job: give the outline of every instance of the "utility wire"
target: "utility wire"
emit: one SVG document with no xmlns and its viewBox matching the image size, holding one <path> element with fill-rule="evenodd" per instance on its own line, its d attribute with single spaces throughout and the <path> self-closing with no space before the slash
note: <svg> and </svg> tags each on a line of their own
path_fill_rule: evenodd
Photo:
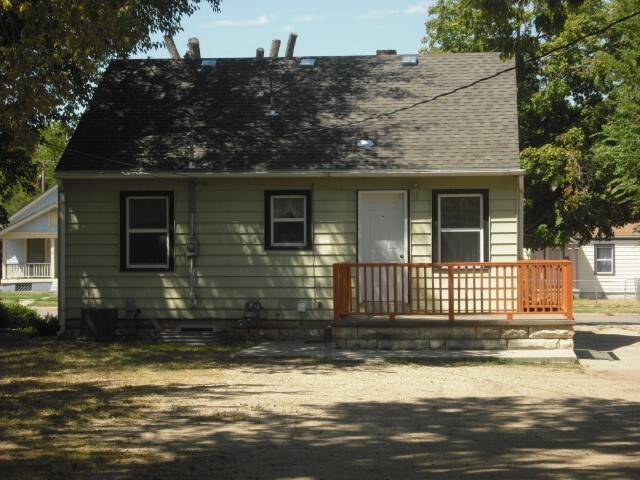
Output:
<svg viewBox="0 0 640 480">
<path fill-rule="evenodd" d="M 465 90 L 509 72 L 516 70 L 517 66 L 513 66 L 499 71 L 491 75 L 479 79 L 454 89 L 414 103 L 396 109 L 344 124 L 310 129 L 295 133 L 297 134 L 303 133 L 307 134 L 314 131 L 320 131 L 345 128 L 391 116 L 400 112 L 406 111 L 454 94 L 460 91 Z M 533 63 L 553 55 L 558 52 L 572 47 L 584 40 L 590 37 L 595 36 L 608 30 L 621 23 L 640 15 L 640 10 L 620 18 L 598 29 L 583 35 L 568 43 L 553 48 L 542 54 L 523 61 L 522 64 Z"/>
<path fill-rule="evenodd" d="M 491 75 L 480 78 L 472 82 L 423 100 L 385 112 L 343 124 L 324 127 L 316 127 L 289 134 L 283 134 L 284 137 L 290 136 L 305 135 L 312 132 L 343 129 L 364 123 L 373 121 L 421 106 L 455 94 L 461 91 L 465 90 L 509 72 L 514 71 L 518 67 L 512 66 L 501 70 Z M 640 11 L 636 11 L 611 22 L 602 27 L 582 35 L 570 42 L 557 46 L 542 54 L 523 61 L 522 64 L 533 63 L 553 55 L 559 52 L 573 47 L 588 38 L 601 34 L 622 23 L 640 15 Z M 107 162 L 113 164 L 117 164 L 128 167 L 140 167 L 139 165 L 129 162 L 115 160 L 97 155 L 72 149 L 66 147 L 65 152 L 70 155 L 89 161 L 98 162 Z M 173 174 L 188 176 L 177 171 Z M 0 128 L 3 132 L 11 134 L 11 132 Z M 146 172 L 150 176 L 161 176 Z"/>
</svg>

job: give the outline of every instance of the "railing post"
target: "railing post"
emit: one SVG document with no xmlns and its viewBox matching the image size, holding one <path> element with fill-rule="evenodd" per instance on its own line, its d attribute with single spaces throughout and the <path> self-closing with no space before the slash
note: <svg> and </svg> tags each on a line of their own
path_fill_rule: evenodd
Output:
<svg viewBox="0 0 640 480">
<path fill-rule="evenodd" d="M 573 308 L 573 288 L 572 284 L 573 278 L 573 265 L 571 261 L 568 261 L 563 267 L 563 301 L 566 314 L 568 319 L 574 319 Z"/>
<path fill-rule="evenodd" d="M 333 309 L 334 313 L 333 318 L 334 321 L 340 320 L 341 297 L 340 293 L 341 289 L 339 271 L 340 273 L 339 265 L 334 263 L 333 268 Z"/>
<path fill-rule="evenodd" d="M 526 286 L 529 283 L 525 281 L 525 276 L 530 274 L 529 273 L 530 268 L 527 264 L 526 266 L 520 261 L 517 268 L 518 282 L 518 300 L 517 313 L 526 313 L 526 306 L 528 302 L 528 291 L 526 291 Z"/>
<path fill-rule="evenodd" d="M 448 274 L 448 317 L 450 321 L 454 320 L 454 280 L 453 269 L 451 265 L 447 266 Z"/>
<path fill-rule="evenodd" d="M 351 264 L 333 264 L 333 281 L 334 321 L 339 320 L 350 311 L 351 297 Z"/>
</svg>

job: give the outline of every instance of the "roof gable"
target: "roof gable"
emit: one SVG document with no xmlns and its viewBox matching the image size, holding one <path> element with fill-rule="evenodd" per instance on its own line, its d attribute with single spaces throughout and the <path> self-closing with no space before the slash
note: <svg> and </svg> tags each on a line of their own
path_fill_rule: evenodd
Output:
<svg viewBox="0 0 640 480">
<path fill-rule="evenodd" d="M 0 230 L 0 235 L 17 229 L 25 224 L 33 221 L 45 213 L 47 213 L 53 210 L 57 207 L 58 197 L 58 186 L 55 185 L 39 196 L 10 217 L 8 225 L 4 229 Z"/>
<path fill-rule="evenodd" d="M 640 237 L 640 223 L 636 223 L 632 224 L 628 224 L 622 227 L 614 228 L 613 233 L 614 231 L 614 238 L 635 238 Z"/>
<path fill-rule="evenodd" d="M 129 60 L 112 62 L 58 165 L 58 172 L 181 172 L 189 170 L 190 143 L 190 117 L 186 109 L 193 109 L 195 170 L 201 172 L 267 172 L 326 171 L 519 169 L 515 74 L 514 70 L 429 102 L 425 101 L 512 67 L 514 62 L 503 63 L 496 53 L 421 55 L 417 66 L 402 66 L 401 56 L 318 57 L 314 68 L 300 66 L 299 59 L 219 59 L 213 69 L 186 61 L 158 60 Z M 374 148 L 358 148 L 356 144 L 366 131 L 375 142 Z M 264 116 L 272 104 L 280 112 L 277 117 Z"/>
</svg>

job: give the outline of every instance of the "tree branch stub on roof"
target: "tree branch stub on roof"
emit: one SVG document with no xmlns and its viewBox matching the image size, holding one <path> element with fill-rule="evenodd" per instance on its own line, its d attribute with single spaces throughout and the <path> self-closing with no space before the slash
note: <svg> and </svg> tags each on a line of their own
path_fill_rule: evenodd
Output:
<svg viewBox="0 0 640 480">
<path fill-rule="evenodd" d="M 200 53 L 199 40 L 195 37 L 191 37 L 188 41 L 188 51 L 185 55 L 185 59 L 190 60 L 200 60 L 201 57 Z"/>
<path fill-rule="evenodd" d="M 279 50 L 281 43 L 282 42 L 278 39 L 273 39 L 275 40 L 272 40 L 271 48 L 269 56 L 271 58 L 277 58 L 278 56 Z"/>
<path fill-rule="evenodd" d="M 170 54 L 172 59 L 176 60 L 180 60 L 181 58 L 174 41 L 172 36 L 170 35 L 165 35 L 164 37 L 164 41 L 167 48 Z"/>
<path fill-rule="evenodd" d="M 292 59 L 295 46 L 295 45 L 297 38 L 297 34 L 292 32 L 289 37 L 285 53 L 285 58 Z"/>
</svg>

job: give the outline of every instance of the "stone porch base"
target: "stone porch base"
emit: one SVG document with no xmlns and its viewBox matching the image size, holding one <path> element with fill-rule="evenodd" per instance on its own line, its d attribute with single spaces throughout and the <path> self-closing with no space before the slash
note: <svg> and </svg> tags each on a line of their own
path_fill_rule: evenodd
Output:
<svg viewBox="0 0 640 480">
<path fill-rule="evenodd" d="M 336 347 L 350 349 L 389 350 L 542 350 L 573 349 L 574 321 L 550 314 L 550 318 L 530 317 L 525 316 L 511 320 L 500 318 L 466 318 L 452 321 L 430 318 L 397 318 L 393 321 L 383 318 L 346 318 L 332 323 L 333 339 Z"/>
</svg>

